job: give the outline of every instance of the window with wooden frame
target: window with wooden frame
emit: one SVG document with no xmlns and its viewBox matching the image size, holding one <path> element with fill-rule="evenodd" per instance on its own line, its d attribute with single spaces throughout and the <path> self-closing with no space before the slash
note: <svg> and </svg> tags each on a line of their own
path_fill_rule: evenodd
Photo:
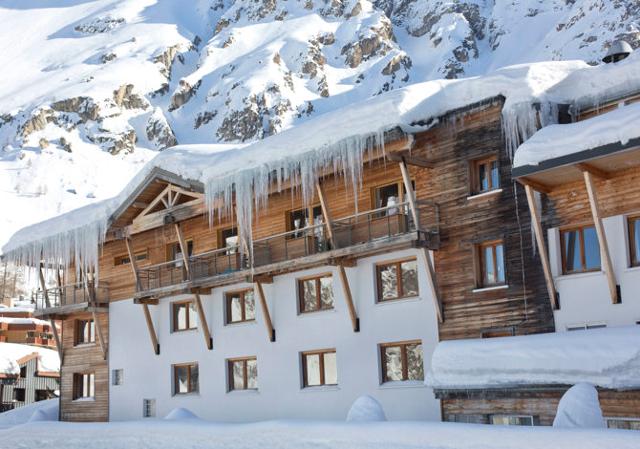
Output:
<svg viewBox="0 0 640 449">
<path fill-rule="evenodd" d="M 595 228 L 591 225 L 583 226 L 564 229 L 560 231 L 562 266 L 563 274 L 569 274 L 594 271 L 599 271 L 601 266 L 599 244 Z"/>
<path fill-rule="evenodd" d="M 172 331 L 177 332 L 196 329 L 198 324 L 197 312 L 196 307 L 193 301 L 188 300 L 186 301 L 175 302 L 171 303 L 172 317 Z"/>
<path fill-rule="evenodd" d="M 296 231 L 301 230 L 309 226 L 312 226 L 323 222 L 323 217 L 322 210 L 320 205 L 288 211 L 286 213 L 286 231 Z M 303 235 L 296 233 L 289 235 L 286 238 L 296 238 Z"/>
<path fill-rule="evenodd" d="M 258 382 L 257 359 L 256 357 L 245 357 L 243 358 L 227 359 L 228 377 L 228 391 L 241 390 L 258 390 Z"/>
<path fill-rule="evenodd" d="M 371 192 L 371 201 L 373 209 L 378 209 L 386 207 L 390 207 L 385 211 L 380 212 L 378 216 L 394 215 L 401 213 L 400 209 L 391 207 L 391 206 L 402 203 L 406 201 L 406 189 L 402 180 L 391 183 L 374 187 Z M 411 180 L 412 188 L 415 192 L 415 181 Z"/>
<path fill-rule="evenodd" d="M 377 295 L 378 302 L 389 301 L 419 296 L 417 260 L 413 258 L 409 259 L 382 263 L 376 265 Z"/>
<path fill-rule="evenodd" d="M 197 393 L 199 390 L 199 380 L 198 363 L 186 363 L 184 364 L 176 364 L 172 366 L 173 374 L 173 394 L 176 395 L 193 393 Z"/>
<path fill-rule="evenodd" d="M 229 227 L 231 228 L 222 229 L 218 230 L 217 243 L 218 249 L 226 248 L 227 250 L 226 254 L 234 254 L 238 252 L 239 238 L 238 229 L 235 227 Z"/>
<path fill-rule="evenodd" d="M 499 425 L 522 426 L 534 426 L 534 417 L 530 415 L 490 415 L 490 423 L 493 425 Z"/>
<path fill-rule="evenodd" d="M 470 162 L 471 194 L 480 194 L 495 190 L 500 188 L 500 176 L 498 160 L 496 154 L 490 157 L 474 160 Z"/>
<path fill-rule="evenodd" d="M 87 344 L 95 343 L 95 322 L 91 319 L 79 319 L 75 321 L 75 336 L 74 340 L 76 345 Z"/>
<path fill-rule="evenodd" d="M 505 263 L 504 244 L 502 240 L 493 240 L 495 241 L 484 242 L 477 245 L 476 250 L 477 267 L 476 278 L 476 285 L 480 288 L 487 288 L 497 286 L 504 285 L 506 281 L 505 268 Z"/>
<path fill-rule="evenodd" d="M 336 349 L 327 349 L 325 350 L 320 350 L 304 352 L 302 354 L 303 388 L 330 385 L 337 385 L 337 374 L 336 353 Z"/>
<path fill-rule="evenodd" d="M 615 429 L 632 430 L 640 431 L 640 418 L 620 418 L 606 417 L 605 419 L 607 428 L 611 429 Z"/>
<path fill-rule="evenodd" d="M 73 373 L 73 400 L 95 398 L 95 373 Z"/>
<path fill-rule="evenodd" d="M 414 341 L 410 341 L 381 344 L 380 347 L 382 371 L 382 383 L 396 381 L 424 381 L 424 367 L 422 342 L 419 339 Z"/>
<path fill-rule="evenodd" d="M 176 261 L 176 265 L 181 265 L 183 261 L 182 258 L 182 250 L 179 242 L 174 242 L 166 245 L 166 262 Z M 192 257 L 193 253 L 194 244 L 192 239 L 186 240 L 187 250 L 187 257 Z"/>
<path fill-rule="evenodd" d="M 640 266 L 640 216 L 633 216 L 628 218 L 628 230 L 629 234 L 628 236 L 630 255 L 630 265 L 633 267 Z"/>
<path fill-rule="evenodd" d="M 333 309 L 334 305 L 333 286 L 333 279 L 331 274 L 325 274 L 312 277 L 298 279 L 298 286 L 299 308 L 300 313 L 314 312 Z"/>
<path fill-rule="evenodd" d="M 255 320 L 255 297 L 253 288 L 238 291 L 228 292 L 225 293 L 226 312 L 226 324 L 230 324 L 253 321 Z"/>
<path fill-rule="evenodd" d="M 116 256 L 114 259 L 114 266 L 118 266 L 127 265 L 131 262 L 128 254 L 123 254 L 125 255 Z M 135 257 L 136 261 L 143 261 L 148 259 L 148 253 L 149 252 L 145 251 L 143 252 L 139 252 L 135 254 Z"/>
<path fill-rule="evenodd" d="M 13 391 L 13 397 L 14 401 L 21 402 L 25 402 L 26 400 L 26 389 L 24 388 L 14 388 Z"/>
</svg>

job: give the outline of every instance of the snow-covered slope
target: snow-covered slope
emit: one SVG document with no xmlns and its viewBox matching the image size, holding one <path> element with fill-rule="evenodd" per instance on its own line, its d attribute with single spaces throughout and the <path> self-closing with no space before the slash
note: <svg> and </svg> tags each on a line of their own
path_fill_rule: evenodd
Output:
<svg viewBox="0 0 640 449">
<path fill-rule="evenodd" d="M 294 126 L 312 117 L 402 86 L 426 80 L 482 74 L 508 64 L 534 61 L 580 58 L 595 64 L 614 38 L 624 37 L 636 47 L 640 42 L 640 6 L 636 0 L 412 0 L 120 0 L 3 0 L 0 4 L 1 81 L 0 86 L 0 200 L 0 245 L 18 228 L 92 202 L 114 196 L 154 153 L 177 143 L 250 142 Z"/>
</svg>

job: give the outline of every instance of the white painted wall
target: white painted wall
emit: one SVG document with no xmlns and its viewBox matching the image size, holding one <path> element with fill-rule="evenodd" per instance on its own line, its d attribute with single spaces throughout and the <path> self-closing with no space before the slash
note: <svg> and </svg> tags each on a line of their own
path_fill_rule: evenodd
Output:
<svg viewBox="0 0 640 449">
<path fill-rule="evenodd" d="M 158 357 L 153 352 L 141 307 L 130 300 L 115 302 L 110 305 L 110 369 L 124 368 L 124 385 L 110 387 L 110 420 L 141 419 L 143 397 L 156 399 L 156 416 L 161 417 L 176 407 L 186 407 L 203 418 L 221 421 L 248 421 L 283 418 L 344 419 L 353 401 L 362 394 L 370 394 L 381 402 L 389 420 L 440 420 L 440 406 L 432 391 L 420 382 L 397 385 L 381 385 L 378 344 L 413 339 L 422 339 L 426 371 L 438 338 L 437 322 L 422 260 L 417 250 L 412 249 L 359 260 L 357 267 L 346 269 L 360 320 L 361 332 L 353 333 L 336 267 L 324 267 L 276 277 L 273 284 L 265 284 L 264 288 L 277 336 L 277 342 L 269 342 L 258 303 L 256 323 L 224 325 L 223 292 L 250 285 L 242 284 L 216 289 L 202 298 L 214 343 L 214 350 L 207 350 L 200 330 L 170 333 L 170 302 L 185 296 L 163 299 L 158 306 L 150 306 L 162 350 Z M 420 298 L 376 304 L 374 263 L 416 254 L 419 265 Z M 302 315 L 297 314 L 296 277 L 333 271 L 335 310 Z M 338 386 L 301 389 L 300 351 L 335 347 L 337 351 Z M 238 391 L 227 393 L 226 358 L 256 355 L 258 362 L 258 391 Z M 172 396 L 172 363 L 199 362 L 199 394 Z"/>
<path fill-rule="evenodd" d="M 552 271 L 560 298 L 560 309 L 554 312 L 556 331 L 566 331 L 568 326 L 591 324 L 605 324 L 609 326 L 631 325 L 640 320 L 640 267 L 630 268 L 627 225 L 625 216 L 619 215 L 607 218 L 603 220 L 617 283 L 621 286 L 622 304 L 612 304 L 610 297 L 606 275 L 602 271 L 582 274 L 562 275 L 560 236 L 558 228 L 548 229 L 550 261 Z"/>
</svg>

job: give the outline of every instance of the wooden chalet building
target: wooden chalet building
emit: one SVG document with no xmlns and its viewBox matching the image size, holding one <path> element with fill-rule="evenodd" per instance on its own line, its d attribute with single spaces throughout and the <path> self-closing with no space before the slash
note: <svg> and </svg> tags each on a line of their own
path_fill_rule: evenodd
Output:
<svg viewBox="0 0 640 449">
<path fill-rule="evenodd" d="M 33 317 L 33 310 L 22 307 L 4 307 L 0 309 L 0 343 L 20 343 L 52 348 L 56 348 L 52 328 L 55 324 Z"/>
</svg>

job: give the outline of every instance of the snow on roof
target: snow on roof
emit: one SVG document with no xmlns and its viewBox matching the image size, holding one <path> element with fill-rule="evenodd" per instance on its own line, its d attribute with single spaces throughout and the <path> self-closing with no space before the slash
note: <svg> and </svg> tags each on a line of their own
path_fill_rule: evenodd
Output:
<svg viewBox="0 0 640 449">
<path fill-rule="evenodd" d="M 51 324 L 47 321 L 35 318 L 18 318 L 14 317 L 0 316 L 0 323 L 12 324 L 17 325 L 25 325 L 23 324 L 31 325 L 35 325 L 48 326 Z"/>
<path fill-rule="evenodd" d="M 384 133 L 399 128 L 408 133 L 423 130 L 438 123 L 437 119 L 448 112 L 501 95 L 505 98 L 502 116 L 507 150 L 513 152 L 520 143 L 535 133 L 538 121 L 544 126 L 553 123 L 558 104 L 582 105 L 640 90 L 640 54 L 635 54 L 620 63 L 592 67 L 581 61 L 561 61 L 524 64 L 503 68 L 484 76 L 453 80 L 439 80 L 420 83 L 398 89 L 317 117 L 295 127 L 242 148 L 238 145 L 183 146 L 164 151 L 155 158 L 114 198 L 87 206 L 24 229 L 16 233 L 2 249 L 7 258 L 20 264 L 35 264 L 41 259 L 62 261 L 81 260 L 89 267 L 97 266 L 100 245 L 103 241 L 112 214 L 156 166 L 183 177 L 203 183 L 209 208 L 221 197 L 226 212 L 230 212 L 232 191 L 235 195 L 238 226 L 250 237 L 253 205 L 265 206 L 269 183 L 293 179 L 300 182 L 304 202 L 311 201 L 315 180 L 320 170 L 331 169 L 348 177 L 354 186 L 360 180 L 363 153 L 384 145 Z"/>
<path fill-rule="evenodd" d="M 510 387 L 555 384 L 572 385 L 581 382 L 587 382 L 605 388 L 640 388 L 640 326 L 620 327 L 498 338 L 449 341 L 440 342 L 435 349 L 425 383 L 435 389 L 466 389 Z"/>
<path fill-rule="evenodd" d="M 59 372 L 60 368 L 60 362 L 58 353 L 54 350 L 33 346 L 23 344 L 5 343 L 0 343 L 0 374 L 11 375 L 18 375 L 20 371 L 19 360 L 31 354 L 38 353 L 38 370 L 44 372 Z"/>
<path fill-rule="evenodd" d="M 613 111 L 578 122 L 564 125 L 551 125 L 540 130 L 518 148 L 514 158 L 514 167 L 537 165 L 542 162 L 611 144 L 619 143 L 624 146 L 632 139 L 640 138 L 640 102 L 626 106 L 620 107 Z"/>
</svg>

